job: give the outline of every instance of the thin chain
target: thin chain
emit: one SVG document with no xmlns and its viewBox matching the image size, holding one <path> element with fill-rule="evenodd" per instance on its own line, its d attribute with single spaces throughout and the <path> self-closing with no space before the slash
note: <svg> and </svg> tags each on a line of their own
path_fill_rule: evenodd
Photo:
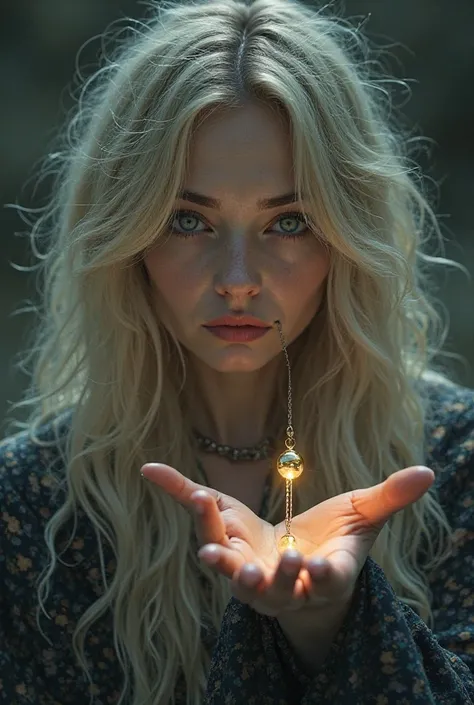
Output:
<svg viewBox="0 0 474 705">
<path fill-rule="evenodd" d="M 277 326 L 288 371 L 288 421 L 287 434 L 293 441 L 294 437 L 294 430 L 292 424 L 292 390 L 291 369 L 285 340 L 283 334 L 281 323 L 279 320 L 275 322 Z"/>
<path fill-rule="evenodd" d="M 283 333 L 281 322 L 278 320 L 274 322 L 277 325 L 279 334 L 288 372 L 288 417 L 287 436 L 285 443 L 288 450 L 292 450 L 295 445 L 295 436 L 292 421 L 292 391 L 291 368 L 285 339 Z M 285 520 L 286 534 L 290 535 L 292 516 L 292 479 L 286 479 L 285 484 Z"/>
<path fill-rule="evenodd" d="M 285 480 L 286 486 L 286 512 L 285 521 L 286 533 L 290 534 L 291 523 L 292 519 L 292 480 L 287 479 Z"/>
</svg>

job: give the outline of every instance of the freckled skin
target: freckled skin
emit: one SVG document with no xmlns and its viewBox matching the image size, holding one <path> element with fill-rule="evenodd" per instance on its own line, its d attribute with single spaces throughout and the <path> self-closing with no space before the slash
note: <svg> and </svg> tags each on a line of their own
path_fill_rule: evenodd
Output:
<svg viewBox="0 0 474 705">
<path fill-rule="evenodd" d="M 206 365 L 218 372 L 257 371 L 282 352 L 276 330 L 249 344 L 226 342 L 210 334 L 201 325 L 212 319 L 236 311 L 248 313 L 269 323 L 281 319 L 288 343 L 293 341 L 307 326 L 320 306 L 329 267 L 329 253 L 304 223 L 293 216 L 288 220 L 284 215 L 301 211 L 302 203 L 293 203 L 270 210 L 258 211 L 257 200 L 289 193 L 295 190 L 290 133 L 283 118 L 267 107 L 259 104 L 248 104 L 241 108 L 213 114 L 200 125 L 193 136 L 184 189 L 222 200 L 221 211 L 182 200 L 176 201 L 176 208 L 196 212 L 173 217 L 173 227 L 181 233 L 194 232 L 189 238 L 172 233 L 155 247 L 144 260 L 152 283 L 160 316 L 185 348 Z M 294 231 L 305 235 L 296 239 L 284 237 Z"/>
</svg>

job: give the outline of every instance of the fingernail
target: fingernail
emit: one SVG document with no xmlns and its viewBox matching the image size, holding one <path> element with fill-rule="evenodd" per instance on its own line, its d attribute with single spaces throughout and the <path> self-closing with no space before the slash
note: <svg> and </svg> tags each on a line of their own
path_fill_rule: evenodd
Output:
<svg viewBox="0 0 474 705">
<path fill-rule="evenodd" d="M 260 581 L 261 577 L 260 572 L 257 566 L 253 564 L 247 564 L 243 569 L 243 576 L 244 580 L 247 585 L 256 585 Z"/>
<path fill-rule="evenodd" d="M 209 544 L 201 549 L 198 553 L 199 558 L 205 558 L 206 561 L 210 563 L 216 563 L 219 558 L 218 546 Z"/>
<path fill-rule="evenodd" d="M 204 490 L 196 490 L 191 496 L 191 500 L 194 501 L 198 499 L 206 499 L 210 496 L 209 493 Z"/>
<path fill-rule="evenodd" d="M 426 474 L 430 473 L 429 474 L 433 475 L 434 473 L 432 469 L 426 466 L 417 466 L 417 469 L 418 473 L 422 474 L 422 473 Z"/>
<path fill-rule="evenodd" d="M 322 558 L 311 559 L 308 563 L 308 567 L 312 574 L 317 577 L 324 577 L 328 573 L 329 569 L 329 563 L 326 559 Z"/>
<path fill-rule="evenodd" d="M 205 513 L 205 508 L 202 504 L 196 503 L 198 504 L 194 504 L 194 508 L 197 514 L 202 515 Z"/>
</svg>

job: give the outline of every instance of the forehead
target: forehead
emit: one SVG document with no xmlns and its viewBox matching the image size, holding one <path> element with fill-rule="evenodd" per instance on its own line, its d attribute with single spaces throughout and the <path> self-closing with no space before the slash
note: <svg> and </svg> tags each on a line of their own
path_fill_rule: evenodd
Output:
<svg viewBox="0 0 474 705">
<path fill-rule="evenodd" d="M 271 195 L 291 191 L 293 187 L 293 152 L 288 121 L 272 107 L 261 104 L 252 103 L 242 107 L 213 113 L 201 122 L 191 137 L 186 174 L 186 189 L 200 191 L 213 196 L 225 198 L 226 192 L 242 198 L 248 197 L 257 190 L 259 194 Z"/>
</svg>

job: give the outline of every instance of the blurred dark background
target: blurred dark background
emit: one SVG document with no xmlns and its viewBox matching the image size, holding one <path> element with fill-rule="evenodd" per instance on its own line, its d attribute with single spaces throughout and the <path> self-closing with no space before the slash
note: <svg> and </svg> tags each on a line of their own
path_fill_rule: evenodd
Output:
<svg viewBox="0 0 474 705">
<path fill-rule="evenodd" d="M 417 157 L 422 169 L 441 187 L 435 211 L 440 215 L 445 241 L 445 255 L 463 263 L 474 274 L 473 215 L 474 211 L 474 0 L 346 0 L 342 6 L 344 16 L 364 23 L 366 34 L 378 44 L 386 46 L 384 64 L 395 78 L 409 79 L 411 96 L 404 90 L 397 91 L 396 101 L 406 125 L 428 138 Z M 136 0 L 3 0 L 0 10 L 0 156 L 0 204 L 17 202 L 32 208 L 43 205 L 49 182 L 34 190 L 33 176 L 66 112 L 72 106 L 71 89 L 77 54 L 82 46 L 80 63 L 86 76 L 96 60 L 100 47 L 98 36 L 112 21 L 128 16 L 139 18 L 146 14 L 146 5 Z M 36 296 L 35 274 L 18 272 L 10 263 L 24 266 L 32 263 L 28 239 L 24 237 L 25 227 L 14 209 L 2 208 L 0 212 L 1 253 L 0 258 L 0 362 L 2 373 L 0 392 L 0 438 L 8 408 L 6 400 L 17 401 L 27 381 L 25 375 L 13 367 L 15 356 L 23 349 L 34 318 L 32 314 L 13 315 L 14 311 Z M 453 359 L 449 364 L 456 381 L 474 388 L 474 370 L 472 365 L 474 346 L 473 284 L 462 273 L 435 267 L 434 276 L 440 298 L 449 316 L 451 330 L 445 349 L 465 360 Z"/>
</svg>

